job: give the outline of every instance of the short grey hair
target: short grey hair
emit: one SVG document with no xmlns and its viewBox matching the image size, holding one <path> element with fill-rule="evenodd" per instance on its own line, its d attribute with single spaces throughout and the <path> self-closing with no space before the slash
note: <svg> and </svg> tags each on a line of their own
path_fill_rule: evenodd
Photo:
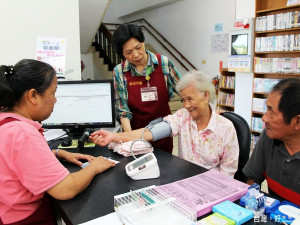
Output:
<svg viewBox="0 0 300 225">
<path fill-rule="evenodd" d="M 206 91 L 208 92 L 210 97 L 209 102 L 212 103 L 213 103 L 216 97 L 215 88 L 212 83 L 212 81 L 208 74 L 202 71 L 198 71 L 194 70 L 185 74 L 179 81 L 176 86 L 176 90 L 178 93 L 185 88 L 191 85 L 195 85 L 195 86 L 200 92 L 204 92 Z"/>
</svg>

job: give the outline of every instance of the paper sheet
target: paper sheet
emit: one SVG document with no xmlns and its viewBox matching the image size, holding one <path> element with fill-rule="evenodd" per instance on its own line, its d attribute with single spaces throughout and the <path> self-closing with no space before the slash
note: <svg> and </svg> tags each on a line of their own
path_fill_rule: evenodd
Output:
<svg viewBox="0 0 300 225">
<path fill-rule="evenodd" d="M 59 138 L 67 137 L 66 131 L 65 131 L 61 129 L 50 129 L 45 131 L 44 132 L 44 136 L 47 142 L 48 141 L 49 141 Z"/>
<path fill-rule="evenodd" d="M 182 180 L 178 181 L 168 184 L 156 187 L 156 190 L 160 190 L 176 198 L 180 202 L 188 207 L 197 211 L 197 216 L 199 217 L 211 211 L 213 205 L 215 205 L 226 200 L 235 201 L 241 197 L 248 192 L 249 185 L 241 182 L 232 178 L 227 175 L 218 172 L 213 170 L 211 170 L 204 173 Z"/>
</svg>

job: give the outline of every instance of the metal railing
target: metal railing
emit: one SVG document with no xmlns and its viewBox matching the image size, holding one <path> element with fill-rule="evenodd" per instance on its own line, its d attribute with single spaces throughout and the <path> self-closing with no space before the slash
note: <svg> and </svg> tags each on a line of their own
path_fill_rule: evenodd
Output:
<svg viewBox="0 0 300 225">
<path fill-rule="evenodd" d="M 109 65 L 109 70 L 113 70 L 114 66 L 120 63 L 122 59 L 117 55 L 112 46 L 112 35 L 111 31 L 115 30 L 109 30 L 106 26 L 113 26 L 117 27 L 121 24 L 114 23 L 102 23 L 95 37 L 95 40 L 93 44 L 96 48 L 96 51 L 99 51 L 99 56 L 104 58 L 104 62 Z M 127 23 L 142 23 L 139 26 L 146 30 L 165 50 L 169 52 L 178 63 L 185 69 L 189 72 L 189 67 L 190 67 L 196 70 L 198 69 L 172 45 L 168 40 L 155 29 L 152 25 L 142 18 L 142 19 L 132 21 Z M 147 26 L 143 25 L 146 24 Z"/>
<path fill-rule="evenodd" d="M 92 45 L 96 47 L 96 51 L 99 51 L 99 57 L 104 58 L 104 63 L 108 65 L 110 71 L 112 71 L 114 67 L 122 61 L 121 59 L 116 53 L 112 45 L 112 34 L 103 23 L 102 23 L 98 31 L 95 36 L 95 39 Z"/>
</svg>

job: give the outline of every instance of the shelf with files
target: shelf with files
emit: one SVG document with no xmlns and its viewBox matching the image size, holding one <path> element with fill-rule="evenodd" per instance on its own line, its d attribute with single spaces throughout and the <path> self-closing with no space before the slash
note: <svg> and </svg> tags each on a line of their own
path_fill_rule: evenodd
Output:
<svg viewBox="0 0 300 225">
<path fill-rule="evenodd" d="M 274 12 L 287 10 L 292 9 L 296 9 L 300 7 L 300 4 L 298 4 L 287 6 L 287 0 L 275 0 L 277 1 L 271 0 L 256 0 L 256 15 L 260 15 L 260 14 L 264 15 L 266 13 L 270 13 Z"/>
<path fill-rule="evenodd" d="M 218 94 L 217 109 L 221 109 L 227 111 L 234 111 L 235 88 L 235 72 L 229 72 L 227 68 L 223 68 L 221 72 L 219 81 Z"/>
<path fill-rule="evenodd" d="M 264 126 L 262 118 L 266 110 L 265 102 L 269 92 L 272 88 L 279 80 L 292 77 L 300 77 L 300 4 L 292 5 L 288 5 L 288 0 L 256 0 L 255 19 L 255 29 L 254 36 L 255 40 L 254 55 L 254 68 L 252 110 L 252 115 L 251 128 L 253 137 L 257 139 Z M 252 143 L 253 148 L 256 145 Z"/>
</svg>

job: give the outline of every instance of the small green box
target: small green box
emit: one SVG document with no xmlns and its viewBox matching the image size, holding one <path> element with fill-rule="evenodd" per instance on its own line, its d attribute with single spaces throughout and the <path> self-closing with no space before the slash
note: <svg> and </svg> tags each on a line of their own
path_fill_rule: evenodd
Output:
<svg viewBox="0 0 300 225">
<path fill-rule="evenodd" d="M 196 223 L 194 224 L 197 225 L 234 225 L 236 224 L 235 221 L 232 220 L 218 213 L 214 213 L 202 219 Z"/>
</svg>

